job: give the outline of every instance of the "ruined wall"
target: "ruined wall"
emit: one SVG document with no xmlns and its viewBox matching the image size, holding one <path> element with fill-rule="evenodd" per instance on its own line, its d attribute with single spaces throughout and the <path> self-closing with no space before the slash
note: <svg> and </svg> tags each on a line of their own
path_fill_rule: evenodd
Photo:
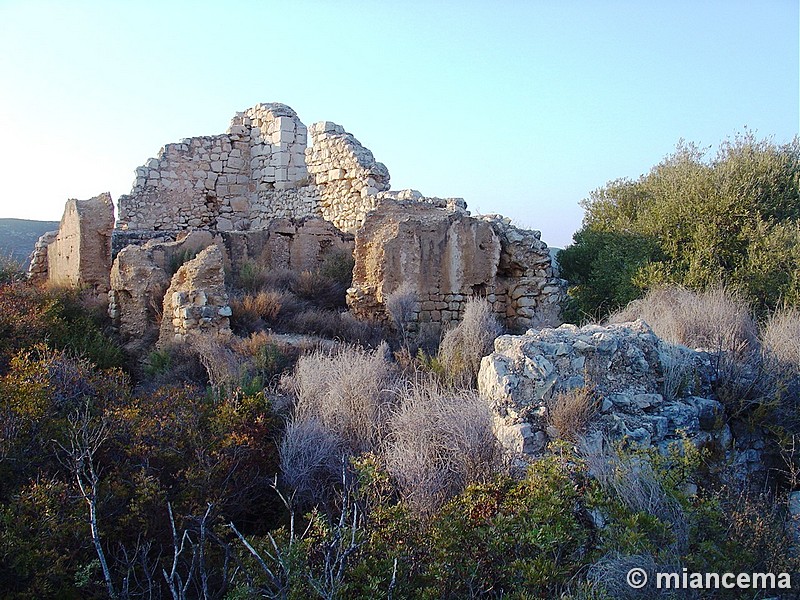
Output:
<svg viewBox="0 0 800 600">
<path fill-rule="evenodd" d="M 219 240 L 207 231 L 194 231 L 177 241 L 164 241 L 152 240 L 143 245 L 130 245 L 119 252 L 113 263 L 110 276 L 109 315 L 127 350 L 135 353 L 151 345 L 157 337 L 164 296 L 174 273 L 183 263 Z"/>
<path fill-rule="evenodd" d="M 598 409 L 583 433 L 583 449 L 592 453 L 601 450 L 606 441 L 624 440 L 642 447 L 656 447 L 666 454 L 673 443 L 681 447 L 684 437 L 698 445 L 717 449 L 728 455 L 729 461 L 747 472 L 747 451 L 740 452 L 732 443 L 732 432 L 725 420 L 723 406 L 711 393 L 712 367 L 711 357 L 706 353 L 670 344 L 659 339 L 643 320 L 606 326 L 590 325 L 580 328 L 570 325 L 528 332 L 522 336 L 503 335 L 494 340 L 494 353 L 482 359 L 478 382 L 479 393 L 487 401 L 494 416 L 496 434 L 510 451 L 530 455 L 542 454 L 548 442 L 570 432 L 557 430 L 547 415 L 561 394 L 577 388 L 590 387 Z M 665 369 L 676 360 L 694 375 L 678 388 L 670 389 L 664 385 Z"/>
<path fill-rule="evenodd" d="M 144 230 L 174 231 L 190 228 L 203 228 L 221 231 L 256 229 L 273 217 L 303 216 L 317 214 L 315 191 L 307 185 L 308 177 L 305 165 L 306 129 L 292 109 L 286 105 L 275 103 L 258 105 L 235 116 L 226 134 L 184 139 L 179 143 L 166 145 L 157 156 L 136 170 L 137 177 L 131 193 L 119 198 L 120 214 L 118 229 L 131 231 Z"/>
<path fill-rule="evenodd" d="M 87 288 L 104 295 L 109 289 L 109 275 L 111 264 L 111 237 L 114 224 L 114 208 L 110 194 L 105 193 L 88 200 L 68 199 L 56 237 L 47 246 L 47 281 L 53 285 L 80 288 Z M 35 267 L 40 274 L 43 270 L 40 264 Z"/>
<path fill-rule="evenodd" d="M 204 336 L 226 338 L 231 336 L 229 320 L 231 313 L 225 288 L 223 251 L 215 244 L 201 251 L 195 258 L 183 264 L 173 276 L 163 301 L 163 314 L 158 343 L 159 348 L 175 343 L 184 343 L 192 336 Z"/>
<path fill-rule="evenodd" d="M 312 126 L 312 147 L 308 148 L 308 130 L 291 108 L 279 103 L 259 105 L 237 114 L 233 119 L 227 133 L 214 136 L 189 138 L 162 148 L 158 155 L 136 170 L 136 178 L 131 193 L 120 197 L 118 230 L 125 232 L 153 231 L 172 232 L 193 228 L 221 231 L 242 231 L 267 227 L 272 219 L 323 216 L 342 230 L 354 231 L 375 202 L 374 195 L 388 188 L 389 174 L 385 166 L 375 161 L 371 153 L 339 125 L 325 121 Z"/>
<path fill-rule="evenodd" d="M 49 245 L 57 238 L 58 230 L 44 233 L 37 241 L 30 258 L 27 276 L 32 282 L 43 283 L 47 281 L 48 277 L 48 260 L 47 258 Z"/>
<path fill-rule="evenodd" d="M 148 347 L 156 338 L 166 290 L 174 273 L 183 264 L 211 245 L 218 245 L 223 252 L 223 263 L 227 271 L 236 277 L 247 262 L 255 262 L 263 269 L 315 270 L 322 266 L 327 256 L 333 253 L 352 253 L 353 239 L 322 219 L 311 218 L 302 220 L 274 219 L 266 229 L 242 232 L 226 232 L 194 231 L 182 233 L 175 242 L 166 238 L 152 239 L 142 244 L 132 244 L 119 251 L 111 268 L 109 300 L 109 315 L 128 351 L 135 353 Z"/>
<path fill-rule="evenodd" d="M 307 218 L 305 219 L 276 219 L 270 222 L 268 227 L 262 230 L 243 232 L 223 232 L 221 236 L 226 250 L 226 259 L 233 273 L 238 274 L 246 262 L 254 262 L 264 269 L 289 269 L 297 271 L 314 271 L 320 268 L 330 253 L 353 254 L 353 236 L 343 233 L 330 223 L 320 218 Z"/>
<path fill-rule="evenodd" d="M 353 286 L 348 292 L 348 304 L 354 313 L 364 318 L 384 314 L 386 297 L 406 283 L 419 299 L 414 320 L 422 327 L 447 325 L 460 320 L 466 300 L 473 296 L 486 297 L 494 311 L 513 329 L 559 324 L 559 301 L 563 296 L 564 282 L 553 277 L 547 246 L 539 240 L 538 232 L 520 230 L 497 218 L 474 218 L 459 207 L 441 208 L 434 201 L 397 201 L 386 198 L 381 201 L 376 210 L 368 214 L 356 238 Z"/>
<path fill-rule="evenodd" d="M 308 169 L 319 192 L 319 206 L 322 216 L 344 231 L 355 231 L 363 221 L 365 214 L 376 206 L 378 199 L 377 194 L 389 189 L 389 172 L 384 164 L 376 161 L 371 151 L 362 146 L 354 136 L 348 133 L 340 126 L 331 122 L 321 122 L 313 125 L 310 130 L 312 145 L 306 152 Z"/>
<path fill-rule="evenodd" d="M 548 246 L 542 241 L 540 231 L 523 229 L 513 226 L 510 219 L 497 215 L 484 215 L 477 218 L 491 224 L 501 242 L 501 251 L 494 288 L 489 297 L 495 304 L 496 309 L 504 316 L 508 325 L 512 330 L 523 331 L 528 328 L 552 327 L 561 323 L 560 312 L 566 297 L 566 281 L 559 278 L 554 268 Z"/>
</svg>

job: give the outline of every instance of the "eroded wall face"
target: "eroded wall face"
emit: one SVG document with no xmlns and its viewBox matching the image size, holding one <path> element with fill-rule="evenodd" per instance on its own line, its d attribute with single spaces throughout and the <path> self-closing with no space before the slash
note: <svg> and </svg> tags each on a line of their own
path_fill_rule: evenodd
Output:
<svg viewBox="0 0 800 600">
<path fill-rule="evenodd" d="M 519 230 L 500 218 L 473 218 L 461 209 L 439 208 L 423 202 L 400 202 L 386 199 L 382 201 L 377 210 L 368 215 L 356 238 L 355 263 L 353 286 L 348 292 L 348 303 L 352 311 L 360 317 L 386 316 L 386 298 L 405 284 L 417 298 L 413 319 L 419 328 L 447 326 L 461 319 L 466 301 L 473 296 L 484 297 L 505 323 L 513 329 L 559 325 L 559 306 L 564 292 L 564 282 L 553 277 L 548 248 L 538 237 L 538 232 Z"/>
<path fill-rule="evenodd" d="M 105 294 L 109 289 L 109 275 L 111 264 L 111 237 L 114 226 L 114 206 L 109 194 L 105 193 L 89 200 L 68 200 L 57 234 L 47 248 L 47 279 L 49 283 L 59 286 L 90 289 L 99 294 Z"/>
<path fill-rule="evenodd" d="M 292 109 L 282 104 L 260 104 L 235 116 L 227 133 L 215 136 L 190 138 L 165 146 L 158 155 L 136 170 L 137 177 L 131 193 L 120 198 L 119 229 L 132 231 L 143 230 L 172 231 L 190 228 L 201 228 L 222 231 L 258 229 L 276 217 L 300 217 L 318 214 L 316 192 L 309 184 L 305 160 L 307 130 Z"/>
<path fill-rule="evenodd" d="M 238 232 L 191 231 L 180 235 L 176 242 L 166 238 L 149 240 L 145 243 L 128 245 L 117 254 L 111 270 L 111 289 L 109 295 L 109 314 L 115 327 L 128 350 L 135 353 L 147 348 L 157 336 L 158 323 L 162 316 L 166 290 L 179 268 L 210 246 L 216 246 L 222 251 L 224 271 L 236 277 L 247 263 L 251 263 L 261 270 L 290 269 L 297 271 L 313 271 L 321 268 L 331 255 L 352 256 L 353 239 L 322 219 L 313 218 L 301 220 L 274 219 L 266 229 Z M 195 326 L 204 323 L 195 317 L 194 321 L 184 319 L 178 324 L 180 331 L 172 332 L 183 335 Z M 182 305 L 179 297 L 171 306 L 172 318 L 183 318 L 174 316 L 175 306 Z M 184 301 L 189 301 L 203 296 L 190 294 Z"/>
</svg>

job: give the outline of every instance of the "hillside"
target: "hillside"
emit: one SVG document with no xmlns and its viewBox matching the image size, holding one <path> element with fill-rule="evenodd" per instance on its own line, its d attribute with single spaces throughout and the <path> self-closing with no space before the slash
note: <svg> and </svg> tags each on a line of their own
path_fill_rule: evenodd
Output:
<svg viewBox="0 0 800 600">
<path fill-rule="evenodd" d="M 41 235 L 48 231 L 57 230 L 59 221 L 42 221 L 8 218 L 0 218 L 0 256 L 10 256 L 26 264 L 37 240 Z"/>
</svg>

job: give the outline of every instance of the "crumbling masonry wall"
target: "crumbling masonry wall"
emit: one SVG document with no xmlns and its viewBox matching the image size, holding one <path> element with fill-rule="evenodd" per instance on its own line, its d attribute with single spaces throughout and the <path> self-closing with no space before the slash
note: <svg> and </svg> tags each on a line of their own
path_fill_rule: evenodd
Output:
<svg viewBox="0 0 800 600">
<path fill-rule="evenodd" d="M 353 285 L 348 292 L 348 304 L 354 313 L 363 318 L 386 317 L 386 300 L 390 294 L 406 285 L 415 295 L 417 300 L 413 320 L 417 329 L 435 330 L 461 320 L 466 300 L 474 296 L 484 297 L 508 327 L 516 330 L 560 324 L 560 305 L 565 293 L 565 282 L 554 276 L 547 247 L 539 238 L 539 232 L 517 229 L 508 220 L 495 216 L 473 218 L 462 208 L 415 201 L 398 201 L 386 198 L 366 218 L 356 237 L 355 262 Z"/>
<path fill-rule="evenodd" d="M 164 347 L 172 344 L 187 342 L 193 336 L 199 336 L 228 339 L 232 335 L 229 322 L 231 314 L 224 282 L 224 254 L 218 245 L 213 244 L 200 252 L 196 257 L 182 265 L 172 278 L 163 300 L 163 314 L 157 346 Z"/>
<path fill-rule="evenodd" d="M 183 264 L 211 245 L 218 245 L 223 252 L 223 262 L 228 273 L 240 273 L 246 263 L 255 263 L 263 270 L 288 269 L 299 271 L 313 271 L 321 267 L 329 256 L 342 253 L 353 254 L 353 237 L 336 229 L 331 223 L 318 218 L 300 219 L 274 219 L 266 229 L 242 232 L 223 232 L 197 231 L 183 232 L 175 242 L 168 238 L 152 239 L 143 244 L 132 244 L 118 252 L 111 270 L 111 289 L 109 295 L 109 315 L 127 350 L 135 353 L 149 346 L 157 335 L 157 323 L 163 318 L 161 314 L 164 296 L 173 274 Z"/>
<path fill-rule="evenodd" d="M 105 193 L 88 200 L 68 200 L 57 232 L 47 232 L 37 241 L 29 269 L 29 277 L 34 281 L 45 282 L 58 286 L 88 289 L 101 296 L 108 292 L 111 261 L 111 241 L 114 224 L 114 207 L 110 194 Z"/>
<path fill-rule="evenodd" d="M 278 103 L 258 105 L 235 115 L 226 134 L 191 138 L 163 147 L 158 156 L 136 170 L 136 179 L 131 193 L 120 197 L 118 229 L 123 238 L 128 231 L 132 240 L 139 231 L 174 232 L 187 229 L 207 229 L 217 231 L 240 231 L 266 228 L 274 218 L 323 217 L 344 231 L 354 231 L 375 203 L 374 195 L 389 188 L 389 174 L 385 166 L 375 161 L 373 155 L 339 125 L 325 121 L 311 127 L 312 147 L 308 148 L 308 130 L 291 107 Z"/>
<path fill-rule="evenodd" d="M 113 230 L 113 206 L 107 194 L 90 201 L 69 201 L 58 235 L 41 238 L 32 261 L 30 276 L 76 287 L 90 286 L 102 293 L 108 292 L 112 257 L 119 255 L 111 277 L 110 313 L 124 338 L 134 343 L 144 330 L 144 323 L 158 317 L 159 296 L 169 280 L 169 264 L 188 247 L 187 234 L 196 242 L 203 235 L 202 249 L 213 243 L 222 250 L 226 269 L 235 275 L 248 260 L 264 268 L 316 269 L 329 251 L 352 251 L 355 233 L 356 266 L 348 303 L 354 313 L 365 318 L 385 317 L 385 297 L 405 283 L 410 284 L 419 298 L 415 319 L 433 329 L 460 320 L 467 298 L 484 296 L 513 330 L 557 324 L 565 284 L 554 275 L 548 250 L 537 232 L 518 229 L 499 216 L 471 218 L 461 198 L 428 198 L 414 190 L 390 191 L 388 170 L 351 134 L 335 123 L 319 122 L 307 129 L 292 109 L 282 103 L 259 104 L 235 115 L 225 134 L 189 138 L 163 147 L 157 156 L 138 168 L 131 193 L 120 197 L 117 226 Z M 187 328 L 197 324 L 189 318 Z"/>
</svg>

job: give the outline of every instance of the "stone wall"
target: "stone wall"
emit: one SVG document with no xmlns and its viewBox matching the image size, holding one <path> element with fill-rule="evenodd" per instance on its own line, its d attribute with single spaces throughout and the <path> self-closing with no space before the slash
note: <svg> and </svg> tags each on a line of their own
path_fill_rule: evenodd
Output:
<svg viewBox="0 0 800 600">
<path fill-rule="evenodd" d="M 198 228 L 219 231 L 242 231 L 267 227 L 272 219 L 323 216 L 342 230 L 353 231 L 359 226 L 364 214 L 374 206 L 376 193 L 388 189 L 389 174 L 385 166 L 375 161 L 371 153 L 339 125 L 325 121 L 311 127 L 312 147 L 308 147 L 308 130 L 291 108 L 279 103 L 258 105 L 235 115 L 226 134 L 190 138 L 163 147 L 157 156 L 136 169 L 136 179 L 130 194 L 120 197 L 118 229 L 122 231 L 155 231 L 170 232 Z"/>
<path fill-rule="evenodd" d="M 558 277 L 549 249 L 541 239 L 540 231 L 523 229 L 513 226 L 510 219 L 496 214 L 476 217 L 491 224 L 500 240 L 501 252 L 494 287 L 489 296 L 490 300 L 494 301 L 496 310 L 502 314 L 512 330 L 522 331 L 528 328 L 552 327 L 561 323 L 560 312 L 566 296 L 566 282 Z"/>
<path fill-rule="evenodd" d="M 214 243 L 221 243 L 220 239 L 205 231 L 194 231 L 176 241 L 152 240 L 143 245 L 130 245 L 119 252 L 113 263 L 110 276 L 109 315 L 127 350 L 134 353 L 149 347 L 157 338 L 164 296 L 174 273 L 183 263 Z"/>
<path fill-rule="evenodd" d="M 710 360 L 707 354 L 667 343 L 659 339 L 643 321 L 606 326 L 590 325 L 580 329 L 572 325 L 530 332 L 521 336 L 501 336 L 495 340 L 494 352 L 482 360 L 478 383 L 480 394 L 489 404 L 495 416 L 495 425 L 498 436 L 510 451 L 531 455 L 542 453 L 548 441 L 562 434 L 553 428 L 548 418 L 551 403 L 558 400 L 558 393 L 585 386 L 592 390 L 598 411 L 584 433 L 586 444 L 602 444 L 604 439 L 623 440 L 646 446 L 652 445 L 666 451 L 669 445 L 686 436 L 697 445 L 716 444 L 723 453 L 732 449 L 732 434 L 723 417 L 723 406 L 710 396 Z M 683 386 L 665 386 L 665 364 L 685 364 L 686 373 L 692 373 Z"/>
<path fill-rule="evenodd" d="M 312 176 L 319 193 L 319 206 L 322 216 L 344 231 L 355 231 L 361 224 L 367 212 L 375 207 L 378 200 L 378 193 L 389 189 L 389 172 L 384 164 L 376 161 L 371 151 L 362 146 L 354 136 L 348 133 L 340 126 L 331 122 L 322 122 L 312 125 L 310 133 L 312 145 L 306 152 L 308 171 Z"/>
<path fill-rule="evenodd" d="M 327 257 L 333 254 L 353 254 L 353 236 L 342 232 L 330 223 L 320 218 L 290 219 L 273 219 L 267 228 L 255 231 L 241 232 L 224 232 L 220 234 L 226 251 L 226 262 L 234 274 L 238 274 L 247 262 L 254 262 L 263 270 L 288 269 L 300 272 L 305 271 L 314 271 L 322 267 Z"/>
<path fill-rule="evenodd" d="M 143 254 L 130 251 L 119 265 L 111 312 L 124 324 L 124 299 L 135 277 L 122 274 L 132 259 L 137 264 L 153 263 L 151 244 L 169 244 L 194 231 L 206 231 L 225 251 L 226 266 L 236 275 L 245 261 L 256 261 L 264 268 L 316 269 L 329 251 L 352 249 L 354 240 L 341 232 L 357 232 L 355 283 L 347 301 L 355 313 L 368 318 L 382 315 L 386 296 L 406 282 L 418 293 L 417 323 L 430 323 L 432 329 L 460 320 L 465 300 L 475 295 L 485 297 L 513 330 L 557 324 L 565 284 L 554 275 L 548 250 L 536 231 L 521 230 L 499 216 L 471 218 L 462 198 L 428 198 L 414 190 L 390 191 L 388 170 L 355 137 L 333 122 L 319 122 L 308 130 L 288 105 L 263 103 L 235 115 L 226 134 L 190 138 L 164 146 L 156 157 L 137 169 L 132 193 L 120 197 L 118 222 L 109 241 L 113 212 L 109 195 L 90 201 L 105 206 L 105 213 L 84 223 L 79 215 L 82 205 L 72 200 L 57 238 L 51 243 L 41 242 L 32 276 L 42 276 L 43 257 L 47 254 L 51 281 L 108 291 L 111 260 L 131 245 L 147 247 Z M 96 240 L 84 248 L 71 231 L 82 228 L 85 240 L 97 224 Z"/>
<path fill-rule="evenodd" d="M 58 230 L 44 233 L 37 241 L 30 258 L 27 275 L 29 280 L 38 283 L 43 283 L 47 281 L 48 277 L 48 260 L 47 258 L 49 245 L 55 240 L 58 234 Z"/>
<path fill-rule="evenodd" d="M 38 260 L 29 271 L 44 280 L 44 269 L 41 263 L 45 254 L 47 258 L 47 280 L 51 285 L 89 289 L 101 296 L 109 290 L 109 275 L 111 264 L 111 238 L 114 225 L 114 207 L 109 193 L 105 193 L 88 200 L 79 200 L 71 199 L 67 201 L 57 235 L 48 244 L 45 238 L 40 239 L 41 245 L 47 244 L 46 249 L 40 247 Z"/>
<path fill-rule="evenodd" d="M 111 268 L 109 302 L 109 314 L 128 351 L 136 353 L 150 345 L 156 337 L 166 290 L 173 274 L 180 266 L 211 245 L 218 245 L 223 253 L 223 263 L 227 271 L 235 276 L 239 274 L 246 263 L 255 263 L 262 270 L 285 269 L 314 271 L 323 265 L 328 256 L 335 253 L 352 254 L 353 239 L 322 219 L 312 218 L 300 220 L 274 219 L 266 230 L 215 233 L 208 231 L 193 231 L 181 233 L 176 241 L 163 237 L 124 247 L 117 255 Z"/>
<path fill-rule="evenodd" d="M 356 237 L 353 286 L 348 292 L 348 304 L 354 313 L 363 318 L 384 314 L 386 297 L 406 284 L 415 294 L 418 301 L 414 321 L 428 330 L 460 320 L 466 300 L 473 296 L 485 297 L 507 325 L 515 329 L 559 325 L 560 301 L 564 293 L 564 282 L 553 277 L 547 245 L 540 241 L 538 232 L 519 230 L 498 217 L 472 218 L 456 201 L 416 198 L 411 201 L 398 201 L 386 197 L 367 216 Z"/>
<path fill-rule="evenodd" d="M 205 336 L 215 338 L 229 338 L 231 334 L 229 319 L 231 313 L 225 288 L 223 251 L 215 244 L 201 251 L 195 258 L 183 264 L 172 278 L 163 301 L 163 316 L 157 346 L 162 347 L 177 343 L 185 343 L 193 336 Z"/>
</svg>

